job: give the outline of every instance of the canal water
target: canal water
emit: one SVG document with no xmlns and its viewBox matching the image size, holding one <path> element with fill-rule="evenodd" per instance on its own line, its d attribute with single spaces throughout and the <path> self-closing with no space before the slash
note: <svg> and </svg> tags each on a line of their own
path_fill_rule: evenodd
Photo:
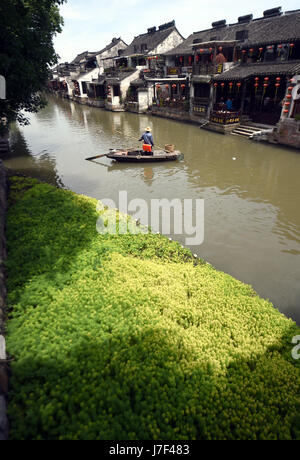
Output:
<svg viewBox="0 0 300 460">
<path fill-rule="evenodd" d="M 30 116 L 31 125 L 27 127 L 14 127 L 11 136 L 11 152 L 4 160 L 6 166 L 16 171 L 30 175 L 98 199 L 111 198 L 118 204 L 119 191 L 127 191 L 129 200 L 140 198 L 149 202 L 153 199 L 205 199 L 205 237 L 203 245 L 191 247 L 192 251 L 219 269 L 253 286 L 260 295 L 271 300 L 279 310 L 300 323 L 300 153 L 287 148 L 268 145 L 229 135 L 225 136 L 203 130 L 196 126 L 151 116 L 126 113 L 113 113 L 80 105 L 50 95 L 48 105 L 42 112 Z M 131 164 L 114 164 L 106 158 L 99 160 L 97 164 L 85 161 L 86 157 L 108 152 L 109 148 L 134 147 L 139 145 L 138 139 L 146 126 L 152 127 L 156 145 L 174 144 L 185 155 L 184 161 L 149 165 Z M 184 243 L 186 235 L 175 235 L 174 238 Z"/>
</svg>

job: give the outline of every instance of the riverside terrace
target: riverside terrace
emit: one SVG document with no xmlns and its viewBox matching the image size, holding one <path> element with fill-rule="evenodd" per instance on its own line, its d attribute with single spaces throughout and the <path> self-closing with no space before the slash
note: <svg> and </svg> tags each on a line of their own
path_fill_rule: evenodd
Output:
<svg viewBox="0 0 300 460">
<path fill-rule="evenodd" d="M 166 99 L 174 100 L 171 88 L 177 78 L 188 77 L 190 96 L 190 115 L 208 119 L 223 97 L 224 101 L 229 97 L 233 98 L 235 110 L 257 122 L 274 125 L 280 120 L 281 108 L 280 103 L 284 97 L 288 80 L 299 72 L 300 54 L 300 10 L 282 13 L 280 7 L 265 11 L 263 17 L 255 19 L 250 15 L 240 17 L 236 24 L 227 25 L 225 20 L 212 23 L 212 28 L 194 33 L 176 48 L 165 54 L 166 62 L 166 76 L 172 83 L 169 87 L 169 95 L 161 84 L 161 79 L 157 78 L 155 82 L 166 95 Z"/>
<path fill-rule="evenodd" d="M 185 121 L 191 121 L 220 132 L 232 132 L 242 123 L 248 122 L 273 127 L 281 120 L 282 106 L 289 80 L 300 73 L 300 10 L 282 12 L 279 7 L 264 12 L 262 17 L 254 19 L 252 14 L 240 17 L 237 23 L 227 25 L 225 20 L 213 22 L 211 28 L 193 33 L 185 41 L 177 30 L 174 23 L 169 23 L 157 28 L 148 29 L 148 33 L 136 37 L 123 53 L 114 60 L 114 67 L 105 70 L 103 75 L 95 75 L 86 85 L 87 90 L 79 102 L 93 105 L 100 104 L 110 110 L 125 110 L 141 113 L 149 111 L 154 115 Z M 230 97 L 233 102 L 232 112 L 226 113 L 224 103 Z M 176 46 L 171 46 L 175 39 L 181 42 Z M 78 94 L 80 89 L 79 85 L 74 89 Z M 68 88 L 59 88 L 66 93 Z"/>
</svg>

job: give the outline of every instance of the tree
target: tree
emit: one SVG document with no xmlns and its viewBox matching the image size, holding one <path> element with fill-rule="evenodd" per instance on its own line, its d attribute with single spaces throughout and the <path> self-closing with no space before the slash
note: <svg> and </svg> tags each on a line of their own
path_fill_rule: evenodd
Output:
<svg viewBox="0 0 300 460">
<path fill-rule="evenodd" d="M 50 67 L 58 63 L 58 56 L 54 50 L 53 37 L 62 31 L 63 20 L 59 12 L 59 5 L 63 4 L 66 0 L 1 0 L 0 5 L 0 74 L 6 78 L 7 88 L 6 100 L 0 100 L 0 117 L 6 117 L 10 121 L 16 120 L 23 124 L 28 124 L 28 119 L 24 112 L 36 112 L 46 105 L 40 93 L 44 89 L 50 74 Z"/>
</svg>

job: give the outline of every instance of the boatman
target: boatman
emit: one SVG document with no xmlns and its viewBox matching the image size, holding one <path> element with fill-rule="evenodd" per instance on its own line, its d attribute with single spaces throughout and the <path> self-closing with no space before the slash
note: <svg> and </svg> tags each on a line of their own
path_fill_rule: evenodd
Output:
<svg viewBox="0 0 300 460">
<path fill-rule="evenodd" d="M 153 151 L 154 143 L 153 137 L 151 133 L 151 129 L 148 127 L 147 126 L 144 133 L 139 140 L 140 141 L 144 141 L 144 144 L 143 149 L 146 154 L 148 150 L 149 155 L 153 155 Z"/>
</svg>

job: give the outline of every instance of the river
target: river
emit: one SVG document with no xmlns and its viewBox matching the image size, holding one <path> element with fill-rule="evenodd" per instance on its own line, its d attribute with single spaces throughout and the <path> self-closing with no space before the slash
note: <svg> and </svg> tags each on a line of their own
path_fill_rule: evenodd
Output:
<svg viewBox="0 0 300 460">
<path fill-rule="evenodd" d="M 203 199 L 205 203 L 205 238 L 203 245 L 191 247 L 192 251 L 219 269 L 251 285 L 262 297 L 270 299 L 280 311 L 300 323 L 300 152 L 289 149 L 256 142 L 230 135 L 225 136 L 200 129 L 196 126 L 151 116 L 126 113 L 114 113 L 81 105 L 49 95 L 49 103 L 42 112 L 30 116 L 31 124 L 27 127 L 13 127 L 11 134 L 11 152 L 4 159 L 4 164 L 14 170 L 98 199 L 112 198 L 118 206 L 119 190 L 127 191 L 129 200 L 140 198 L 148 202 L 152 199 Z M 149 165 L 131 164 L 118 165 L 105 158 L 93 163 L 85 161 L 86 157 L 108 152 L 111 147 L 133 147 L 138 145 L 137 141 L 146 126 L 152 127 L 156 145 L 174 144 L 184 155 L 184 161 Z M 174 238 L 184 243 L 186 235 L 174 235 Z"/>
</svg>

